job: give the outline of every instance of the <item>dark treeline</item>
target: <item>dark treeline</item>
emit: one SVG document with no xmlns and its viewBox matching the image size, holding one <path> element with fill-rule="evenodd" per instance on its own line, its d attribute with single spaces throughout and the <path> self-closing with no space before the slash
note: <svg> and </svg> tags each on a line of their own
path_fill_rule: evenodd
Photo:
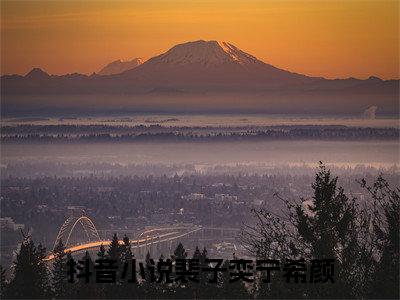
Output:
<svg viewBox="0 0 400 300">
<path fill-rule="evenodd" d="M 241 281 L 229 282 L 229 272 L 219 276 L 216 284 L 209 284 L 206 276 L 198 283 L 167 282 L 163 281 L 156 283 L 150 281 L 148 276 L 137 284 L 126 283 L 117 279 L 116 283 L 102 284 L 86 283 L 84 275 L 74 283 L 67 283 L 67 263 L 71 257 L 65 250 L 61 241 L 54 251 L 55 259 L 49 268 L 43 260 L 45 251 L 41 245 L 36 246 L 29 237 L 24 238 L 12 268 L 10 280 L 6 280 L 2 269 L 1 297 L 10 298 L 107 298 L 152 299 L 156 298 L 205 299 L 285 299 L 289 298 L 304 299 L 361 299 L 372 298 L 399 299 L 399 219 L 400 191 L 398 187 L 392 188 L 384 178 L 379 176 L 371 186 L 366 180 L 359 180 L 360 186 L 370 194 L 373 200 L 368 203 L 360 203 L 346 194 L 344 189 L 338 185 L 338 178 L 333 176 L 322 164 L 312 185 L 313 195 L 309 200 L 291 201 L 277 195 L 287 208 L 282 215 L 265 208 L 253 211 L 258 222 L 246 227 L 243 232 L 241 241 L 253 257 L 259 259 L 327 259 L 335 259 L 334 283 L 324 284 L 300 280 L 300 284 L 289 284 L 280 277 L 272 274 L 271 283 L 261 283 L 264 277 L 254 278 L 255 282 L 260 284 L 246 285 Z M 133 258 L 129 240 L 126 236 L 122 245 L 118 243 L 118 238 L 115 234 L 108 250 L 101 247 L 96 257 L 91 257 L 87 252 L 82 260 L 88 259 L 89 269 L 94 270 L 96 259 L 106 258 L 115 260 L 119 266 Z M 170 257 L 171 261 L 189 258 L 181 243 Z M 200 265 L 206 267 L 207 250 L 195 249 L 193 257 L 200 260 Z M 148 254 L 145 261 L 147 275 L 153 265 Z"/>
<path fill-rule="evenodd" d="M 158 176 L 163 173 L 167 176 L 173 176 L 178 173 L 197 173 L 194 164 L 173 164 L 169 165 L 165 164 L 158 164 L 154 163 L 150 164 L 123 164 L 102 162 L 68 163 L 63 162 L 45 161 L 32 162 L 30 161 L 8 163 L 2 170 L 2 178 L 13 177 L 38 177 L 49 176 L 66 177 L 85 176 L 92 174 L 98 176 L 128 176 L 134 174 L 138 176 Z"/>
<path fill-rule="evenodd" d="M 164 127 L 156 125 L 148 126 L 137 126 L 133 127 L 123 126 L 90 125 L 86 126 L 78 125 L 48 125 L 44 126 L 24 125 L 14 127 L 10 126 L 2 127 L 2 133 L 1 138 L 3 142 L 116 142 L 114 141 L 127 142 L 168 141 L 168 142 L 191 141 L 207 142 L 212 141 L 251 141 L 274 140 L 299 140 L 303 139 L 328 140 L 367 140 L 371 139 L 388 140 L 394 140 L 400 138 L 399 129 L 393 128 L 364 128 L 340 126 L 287 126 L 253 127 L 208 128 L 194 127 Z"/>
<path fill-rule="evenodd" d="M 70 252 L 66 252 L 62 240 L 53 251 L 55 258 L 49 263 L 44 261 L 45 255 L 45 250 L 40 244 L 36 246 L 30 237 L 24 238 L 12 270 L 12 276 L 10 280 L 6 280 L 4 274 L 7 270 L 1 269 L 3 275 L 1 283 L 1 298 L 20 299 L 48 299 L 52 298 L 61 299 L 248 299 L 253 297 L 242 281 L 230 282 L 229 272 L 218 276 L 216 283 L 210 283 L 214 276 L 213 272 L 201 272 L 195 277 L 195 281 L 189 279 L 194 275 L 187 275 L 182 281 L 177 279 L 176 261 L 198 260 L 198 266 L 199 270 L 210 267 L 206 261 L 209 257 L 205 248 L 201 251 L 197 246 L 192 256 L 189 257 L 183 245 L 180 242 L 171 256 L 162 255 L 158 258 L 152 258 L 148 252 L 143 263 L 144 273 L 138 273 L 132 277 L 132 270 L 134 255 L 131 250 L 131 244 L 127 235 L 123 239 L 123 244 L 120 244 L 117 235 L 114 235 L 108 249 L 100 245 L 97 255 L 93 257 L 87 252 L 81 257 L 73 259 Z M 158 263 L 161 259 L 165 263 L 164 267 L 169 266 L 170 270 L 168 279 L 158 267 Z M 96 272 L 99 265 L 103 264 L 103 280 L 109 283 L 99 282 Z M 69 271 L 72 262 L 76 271 L 71 282 Z M 115 269 L 109 269 L 105 267 L 111 261 Z M 81 267 L 76 269 L 77 260 L 83 261 Z M 227 260 L 222 267 L 229 270 L 229 264 Z M 137 270 L 139 262 L 135 263 Z M 124 276 L 124 270 L 129 271 Z M 110 280 L 114 275 L 115 281 Z M 89 263 L 86 269 L 85 263 Z"/>
<path fill-rule="evenodd" d="M 324 129 L 345 129 L 350 127 L 342 125 L 282 125 L 260 126 L 256 125 L 234 126 L 167 126 L 158 124 L 146 125 L 105 125 L 93 124 L 87 125 L 73 124 L 63 125 L 59 124 L 51 125 L 43 125 L 22 124 L 18 125 L 2 125 L 1 130 L 3 134 L 80 134 L 97 132 L 98 133 L 123 133 L 138 132 L 142 133 L 149 132 L 169 132 L 173 131 L 186 132 L 198 131 L 203 132 L 231 132 L 261 130 L 281 130 L 298 128 L 299 129 Z"/>
<path fill-rule="evenodd" d="M 236 175 L 269 174 L 314 175 L 314 167 L 306 165 L 292 165 L 284 164 L 272 166 L 268 164 L 259 163 L 255 164 L 237 164 L 233 166 L 225 164 L 213 164 L 202 166 L 201 172 L 196 168 L 196 164 L 192 163 L 173 163 L 169 164 L 161 163 L 128 163 L 102 162 L 98 161 L 94 162 L 64 162 L 48 159 L 36 160 L 38 161 L 26 160 L 7 162 L 1 170 L 1 178 L 14 177 L 28 178 L 52 176 L 63 177 L 79 177 L 92 175 L 112 177 L 137 175 L 138 176 L 157 176 L 164 175 L 171 177 L 176 174 L 180 174 L 185 176 L 206 174 L 209 175 L 218 175 L 227 174 Z M 359 164 L 352 167 L 330 165 L 330 167 L 335 173 L 347 175 L 356 174 L 378 174 L 383 172 L 390 174 L 398 173 L 399 168 L 394 165 L 389 168 L 378 168 L 371 166 Z"/>
</svg>

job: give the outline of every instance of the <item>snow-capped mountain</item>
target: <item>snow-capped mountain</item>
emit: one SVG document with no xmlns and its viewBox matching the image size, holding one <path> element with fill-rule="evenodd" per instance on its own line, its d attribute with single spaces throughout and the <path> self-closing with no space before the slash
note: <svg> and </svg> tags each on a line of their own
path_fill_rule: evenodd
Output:
<svg viewBox="0 0 400 300">
<path fill-rule="evenodd" d="M 117 60 L 108 64 L 104 67 L 97 73 L 100 75 L 112 75 L 121 73 L 125 71 L 133 69 L 141 64 L 145 61 L 141 58 L 134 58 L 133 60 L 127 61 Z"/>
<path fill-rule="evenodd" d="M 199 40 L 176 45 L 165 52 L 138 65 L 139 60 L 133 60 L 133 64 L 118 61 L 110 64 L 100 73 L 109 75 L 94 74 L 89 76 L 74 73 L 60 76 L 50 75 L 39 69 L 34 69 L 25 76 L 17 75 L 1 76 L 2 107 L 6 109 L 26 109 L 27 99 L 35 99 L 32 105 L 58 107 L 55 99 L 68 98 L 67 105 L 92 109 L 101 104 L 98 100 L 102 97 L 101 105 L 114 107 L 135 107 L 135 110 L 150 109 L 180 109 L 184 111 L 190 106 L 200 109 L 215 110 L 248 109 L 253 111 L 284 112 L 290 111 L 307 113 L 311 111 L 329 113 L 338 112 L 364 112 L 369 106 L 377 106 L 381 112 L 398 111 L 399 80 L 384 80 L 374 77 L 364 80 L 354 78 L 330 80 L 318 77 L 310 77 L 280 69 L 262 61 L 240 49 L 231 43 Z M 49 98 L 46 103 L 41 103 L 45 97 Z M 123 99 L 121 103 L 117 103 L 118 98 Z"/>
<path fill-rule="evenodd" d="M 180 44 L 173 47 L 166 52 L 150 59 L 138 67 L 120 74 L 119 78 L 131 81 L 142 86 L 150 85 L 154 87 L 167 86 L 172 86 L 175 88 L 200 88 L 216 86 L 220 88 L 251 88 L 255 86 L 273 87 L 285 85 L 289 83 L 297 84 L 313 80 L 313 78 L 279 69 L 271 65 L 265 63 L 259 60 L 255 57 L 241 50 L 232 44 L 227 42 L 207 41 L 200 40 L 196 41 Z"/>
<path fill-rule="evenodd" d="M 226 64 L 232 63 L 244 66 L 248 66 L 250 67 L 256 64 L 264 64 L 253 56 L 242 51 L 230 43 L 224 42 L 199 40 L 199 41 L 185 43 L 174 46 L 166 52 L 156 57 L 152 61 L 152 63 L 163 63 L 177 66 L 178 65 L 198 64 L 207 67 L 222 67 Z"/>
</svg>

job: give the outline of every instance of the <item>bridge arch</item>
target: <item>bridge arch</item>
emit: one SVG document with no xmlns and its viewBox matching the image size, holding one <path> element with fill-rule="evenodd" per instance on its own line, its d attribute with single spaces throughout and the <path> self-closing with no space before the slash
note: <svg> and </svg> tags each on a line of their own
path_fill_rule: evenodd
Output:
<svg viewBox="0 0 400 300">
<path fill-rule="evenodd" d="M 70 216 L 62 225 L 59 231 L 53 247 L 53 251 L 61 239 L 64 243 L 64 246 L 68 246 L 72 234 L 77 225 L 81 225 L 85 233 L 86 237 L 88 241 L 95 241 L 100 240 L 99 234 L 94 224 L 90 218 L 86 216 Z"/>
</svg>

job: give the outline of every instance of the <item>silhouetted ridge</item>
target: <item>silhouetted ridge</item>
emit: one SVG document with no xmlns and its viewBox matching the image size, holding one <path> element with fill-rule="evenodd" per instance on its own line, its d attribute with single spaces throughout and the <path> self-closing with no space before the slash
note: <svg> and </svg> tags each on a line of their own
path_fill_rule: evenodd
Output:
<svg viewBox="0 0 400 300">
<path fill-rule="evenodd" d="M 14 75 L 1 77 L 3 107 L 13 111 L 27 108 L 27 102 L 20 105 L 12 97 L 22 95 L 26 100 L 28 96 L 56 96 L 66 95 L 74 97 L 82 95 L 82 101 L 71 101 L 66 104 L 84 110 L 93 108 L 93 102 L 88 101 L 88 96 L 105 96 L 102 107 L 113 110 L 118 108 L 124 111 L 128 109 L 163 110 L 185 111 L 192 109 L 200 111 L 239 111 L 281 113 L 353 113 L 362 115 L 369 106 L 377 106 L 381 114 L 398 114 L 399 80 L 384 80 L 374 77 L 364 80 L 352 78 L 331 80 L 320 77 L 311 77 L 281 69 L 260 60 L 229 42 L 209 41 L 200 40 L 176 45 L 160 55 L 154 57 L 139 65 L 139 60 L 135 58 L 132 62 L 113 61 L 102 74 L 85 75 L 75 74 L 58 76 L 49 74 L 36 67 L 24 77 Z M 41 103 L 49 107 L 58 106 L 57 102 L 63 100 L 42 102 L 36 99 L 28 104 L 35 107 L 40 107 Z M 174 105 L 166 104 L 165 98 L 179 96 L 173 99 Z M 146 101 L 151 98 L 157 101 Z"/>
<path fill-rule="evenodd" d="M 46 78 L 50 77 L 48 73 L 39 68 L 33 68 L 30 72 L 25 75 L 26 78 Z"/>
</svg>

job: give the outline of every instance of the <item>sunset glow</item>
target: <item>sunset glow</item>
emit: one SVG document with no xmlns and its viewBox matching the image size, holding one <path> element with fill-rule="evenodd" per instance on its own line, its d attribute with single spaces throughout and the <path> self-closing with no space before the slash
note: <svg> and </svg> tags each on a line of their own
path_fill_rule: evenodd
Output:
<svg viewBox="0 0 400 300">
<path fill-rule="evenodd" d="M 1 1 L 1 74 L 15 73 L 24 74 L 34 67 L 40 67 L 52 74 L 79 73 L 89 74 L 97 71 L 112 60 L 140 57 L 148 58 L 164 52 L 177 43 L 202 39 L 228 41 L 262 60 L 277 67 L 308 75 L 335 78 L 357 77 L 366 78 L 372 75 L 387 79 L 399 78 L 399 1 L 258 1 L 245 1 L 89 1 L 84 3 L 80 1 Z"/>
</svg>

